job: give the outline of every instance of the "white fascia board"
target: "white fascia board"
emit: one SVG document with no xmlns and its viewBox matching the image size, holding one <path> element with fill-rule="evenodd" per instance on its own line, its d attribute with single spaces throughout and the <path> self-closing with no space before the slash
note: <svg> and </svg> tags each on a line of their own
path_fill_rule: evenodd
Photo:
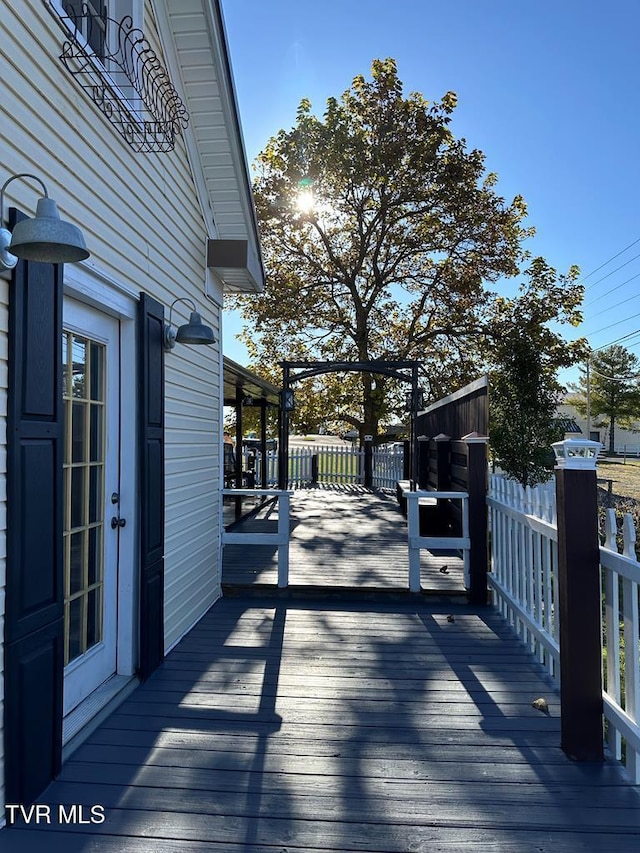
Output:
<svg viewBox="0 0 640 853">
<path fill-rule="evenodd" d="M 256 212 L 254 204 L 249 168 L 245 149 L 240 117 L 235 94 L 235 87 L 224 27 L 224 20 L 219 0 L 203 0 L 207 15 L 213 47 L 213 58 L 219 83 L 219 95 L 227 129 L 231 143 L 230 148 L 235 171 L 238 177 L 242 176 L 240 183 L 240 198 L 247 229 L 251 261 L 247 266 L 261 292 L 264 287 L 264 267 L 261 254 Z"/>
<path fill-rule="evenodd" d="M 218 236 L 208 188 L 203 169 L 199 150 L 192 123 L 182 130 L 190 169 L 193 179 L 203 219 L 208 236 L 213 237 Z M 159 37 L 162 47 L 164 59 L 172 82 L 184 104 L 189 104 L 183 80 L 172 28 L 165 0 L 151 0 L 157 24 Z"/>
<path fill-rule="evenodd" d="M 239 201 L 242 209 L 248 243 L 248 255 L 247 270 L 251 285 L 246 289 L 250 292 L 261 292 L 264 288 L 265 277 L 249 170 L 235 93 L 235 88 L 224 28 L 222 12 L 218 0 L 201 0 L 203 14 L 211 48 L 211 58 L 218 84 L 218 94 L 224 119 L 234 171 L 238 179 Z M 209 237 L 214 238 L 220 236 L 215 224 L 215 199 L 211 196 L 203 168 L 199 148 L 191 123 L 184 132 L 185 143 L 202 213 Z M 189 105 L 169 15 L 167 9 L 167 0 L 152 0 L 165 60 L 173 82 L 185 104 Z"/>
</svg>

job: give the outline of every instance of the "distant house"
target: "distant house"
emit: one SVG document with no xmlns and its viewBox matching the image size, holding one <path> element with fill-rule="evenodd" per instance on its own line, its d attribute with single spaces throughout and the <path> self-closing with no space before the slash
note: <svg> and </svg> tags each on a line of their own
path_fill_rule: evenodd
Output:
<svg viewBox="0 0 640 853">
<path fill-rule="evenodd" d="M 584 438 L 588 437 L 592 440 L 601 442 L 604 448 L 608 448 L 609 438 L 609 429 L 607 421 L 600 417 L 592 418 L 590 433 L 587 437 L 587 421 L 585 416 L 580 414 L 576 407 L 566 400 L 557 407 L 558 419 L 566 425 L 571 425 L 571 429 L 565 429 L 566 437 L 571 437 L 570 433 L 578 430 Z M 638 430 L 628 430 L 616 425 L 614 438 L 616 454 L 626 452 L 636 454 L 640 453 L 640 424 Z"/>
<path fill-rule="evenodd" d="M 13 175 L 33 174 L 8 183 L 0 216 L 5 225 L 33 214 L 43 181 L 64 218 L 81 228 L 91 255 L 86 261 L 61 265 L 23 261 L 0 274 L 0 565 L 3 604 L 4 756 L 0 761 L 0 800 L 28 803 L 45 787 L 93 717 L 122 699 L 138 677 L 146 677 L 219 596 L 223 475 L 221 309 L 223 291 L 260 292 L 264 279 L 256 223 L 219 0 L 113 0 L 89 3 L 37 0 L 27 3 L 0 0 L 2 77 L 0 105 L 0 186 Z M 185 325 L 194 310 L 214 333 L 214 344 L 164 349 L 165 324 Z"/>
</svg>

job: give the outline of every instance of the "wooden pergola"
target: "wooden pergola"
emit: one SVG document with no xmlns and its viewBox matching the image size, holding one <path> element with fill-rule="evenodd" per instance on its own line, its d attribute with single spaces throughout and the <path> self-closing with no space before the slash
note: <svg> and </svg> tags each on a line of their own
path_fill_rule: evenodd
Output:
<svg viewBox="0 0 640 853">
<path fill-rule="evenodd" d="M 417 468 L 417 435 L 415 427 L 415 417 L 420 406 L 419 401 L 420 394 L 418 384 L 420 362 L 411 360 L 399 361 L 376 360 L 364 361 L 294 361 L 286 360 L 279 363 L 283 370 L 282 401 L 280 413 L 279 456 L 279 489 L 286 489 L 288 477 L 288 449 L 289 413 L 293 408 L 293 394 L 291 386 L 302 380 L 323 374 L 341 372 L 358 372 L 384 375 L 402 382 L 411 384 L 411 404 L 410 408 L 411 422 L 411 481 L 415 484 Z"/>
</svg>

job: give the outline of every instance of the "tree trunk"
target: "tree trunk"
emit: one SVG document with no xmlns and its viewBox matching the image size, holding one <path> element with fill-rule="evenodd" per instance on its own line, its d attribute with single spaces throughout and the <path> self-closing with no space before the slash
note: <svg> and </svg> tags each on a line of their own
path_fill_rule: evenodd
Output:
<svg viewBox="0 0 640 853">
<path fill-rule="evenodd" d="M 612 414 L 610 422 L 609 441 L 609 452 L 612 456 L 615 451 L 615 418 Z"/>
<path fill-rule="evenodd" d="M 363 395 L 363 402 L 364 416 L 363 423 L 360 435 L 360 445 L 364 446 L 364 435 L 372 435 L 375 439 L 378 429 L 378 417 L 376 409 L 376 403 L 373 392 L 373 383 L 371 374 L 365 373 L 362 375 Z"/>
</svg>

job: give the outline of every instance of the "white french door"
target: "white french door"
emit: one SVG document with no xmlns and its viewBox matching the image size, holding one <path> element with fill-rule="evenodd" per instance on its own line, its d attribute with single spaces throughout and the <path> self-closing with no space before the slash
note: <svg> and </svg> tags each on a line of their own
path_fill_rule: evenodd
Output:
<svg viewBox="0 0 640 853">
<path fill-rule="evenodd" d="M 63 391 L 65 410 L 64 519 L 65 613 L 64 617 L 65 659 L 64 684 L 64 715 L 68 714 L 116 671 L 118 624 L 118 539 L 120 527 L 112 525 L 112 518 L 118 521 L 120 430 L 120 384 L 119 321 L 75 300 L 65 298 L 63 313 Z"/>
</svg>

